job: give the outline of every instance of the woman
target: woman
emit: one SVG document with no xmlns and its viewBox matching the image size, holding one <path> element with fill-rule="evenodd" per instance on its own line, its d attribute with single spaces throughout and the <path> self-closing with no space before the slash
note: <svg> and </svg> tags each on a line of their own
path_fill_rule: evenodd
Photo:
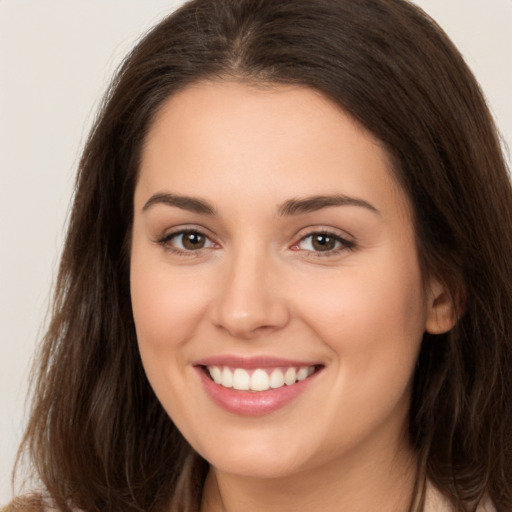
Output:
<svg viewBox="0 0 512 512">
<path fill-rule="evenodd" d="M 75 200 L 57 286 L 53 319 L 44 343 L 34 407 L 24 442 L 45 491 L 31 502 L 36 511 L 48 503 L 60 510 L 245 510 L 512 510 L 511 462 L 512 392 L 512 267 L 506 256 L 512 249 L 512 191 L 493 123 L 476 82 L 450 41 L 424 13 L 403 0 L 258 0 L 195 0 L 152 29 L 125 61 L 106 99 L 81 160 Z M 29 498 L 11 506 L 29 510 Z"/>
</svg>

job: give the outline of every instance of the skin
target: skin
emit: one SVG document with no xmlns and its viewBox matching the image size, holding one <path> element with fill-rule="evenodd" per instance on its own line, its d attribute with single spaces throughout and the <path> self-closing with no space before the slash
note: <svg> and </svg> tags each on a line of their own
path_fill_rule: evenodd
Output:
<svg viewBox="0 0 512 512">
<path fill-rule="evenodd" d="M 235 82 L 200 82 L 171 97 L 159 113 L 147 137 L 134 198 L 134 218 L 131 260 L 131 294 L 140 352 L 147 375 L 158 398 L 188 441 L 211 465 L 204 492 L 202 511 L 279 511 L 298 510 L 393 511 L 406 510 L 411 499 L 416 461 L 406 435 L 412 376 L 424 331 L 445 332 L 454 322 L 443 285 L 431 278 L 425 291 L 415 246 L 411 206 L 394 178 L 385 149 L 363 127 L 322 95 L 305 87 L 256 86 Z M 227 354 L 245 357 L 262 355 L 310 361 L 323 366 L 301 395 L 275 412 L 254 417 L 234 414 L 221 408 L 207 395 L 194 364 L 202 358 Z M 319 207 L 312 211 L 282 212 L 284 203 L 307 197 L 335 195 L 356 199 L 360 203 Z M 190 211 L 190 203 L 168 204 L 158 194 L 193 197 L 208 203 L 214 212 Z M 205 236 L 200 249 L 183 245 L 182 229 L 195 230 Z M 336 243 L 320 251 L 310 234 L 327 231 Z"/>
</svg>

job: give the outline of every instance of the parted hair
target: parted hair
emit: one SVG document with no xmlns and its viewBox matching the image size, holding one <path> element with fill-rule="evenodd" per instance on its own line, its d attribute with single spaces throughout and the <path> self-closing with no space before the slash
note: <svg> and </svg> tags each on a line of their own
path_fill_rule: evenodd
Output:
<svg viewBox="0 0 512 512">
<path fill-rule="evenodd" d="M 311 87 L 336 103 L 381 141 L 391 158 L 394 173 L 412 203 L 418 251 L 424 276 L 434 275 L 446 284 L 459 316 L 456 326 L 443 336 L 425 334 L 414 378 L 408 433 L 419 459 L 417 493 L 410 510 L 420 511 L 427 478 L 449 498 L 457 511 L 473 511 L 484 495 L 491 497 L 499 512 L 512 512 L 512 190 L 495 125 L 478 84 L 457 49 L 431 18 L 406 0 L 192 0 L 170 15 L 144 36 L 119 68 L 101 107 L 80 160 L 71 215 L 55 291 L 51 320 L 40 350 L 33 379 L 33 407 L 20 453 L 18 472 L 29 463 L 41 492 L 14 500 L 11 510 L 41 510 L 46 499 L 60 511 L 115 512 L 146 511 L 198 512 L 207 464 L 187 443 L 159 403 L 146 378 L 139 356 L 130 302 L 129 274 L 133 197 L 143 145 L 150 125 L 164 102 L 176 92 L 199 80 L 237 80 L 257 84 L 288 84 Z"/>
</svg>

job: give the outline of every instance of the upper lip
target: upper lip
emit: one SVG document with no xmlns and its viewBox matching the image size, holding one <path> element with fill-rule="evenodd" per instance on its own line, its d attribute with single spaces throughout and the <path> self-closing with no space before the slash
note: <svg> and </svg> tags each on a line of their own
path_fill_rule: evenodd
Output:
<svg viewBox="0 0 512 512">
<path fill-rule="evenodd" d="M 194 363 L 194 366 L 226 366 L 234 368 L 252 369 L 282 367 L 306 367 L 319 365 L 320 363 L 313 361 L 309 361 L 289 359 L 270 356 L 258 356 L 248 357 L 232 355 L 220 355 L 203 358 Z"/>
</svg>

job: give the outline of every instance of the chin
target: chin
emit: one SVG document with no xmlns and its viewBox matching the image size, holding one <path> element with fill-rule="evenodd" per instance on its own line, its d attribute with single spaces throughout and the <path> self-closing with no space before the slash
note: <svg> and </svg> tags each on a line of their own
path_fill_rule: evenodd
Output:
<svg viewBox="0 0 512 512">
<path fill-rule="evenodd" d="M 227 436 L 222 440 L 217 441 L 208 446 L 198 447 L 197 451 L 217 470 L 223 473 L 249 478 L 260 479 L 281 479 L 301 472 L 319 465 L 315 463 L 319 450 L 312 446 L 308 449 L 308 443 L 298 439 L 292 440 L 289 435 L 286 443 L 281 436 L 265 436 L 265 432 L 253 433 L 248 437 L 242 435 L 240 439 L 236 439 L 236 435 Z"/>
<path fill-rule="evenodd" d="M 267 453 L 265 456 L 256 456 L 246 457 L 236 456 L 229 459 L 225 457 L 214 458 L 210 463 L 217 471 L 224 473 L 252 479 L 283 479 L 299 472 L 304 468 L 304 461 L 299 461 L 272 455 Z"/>
</svg>

